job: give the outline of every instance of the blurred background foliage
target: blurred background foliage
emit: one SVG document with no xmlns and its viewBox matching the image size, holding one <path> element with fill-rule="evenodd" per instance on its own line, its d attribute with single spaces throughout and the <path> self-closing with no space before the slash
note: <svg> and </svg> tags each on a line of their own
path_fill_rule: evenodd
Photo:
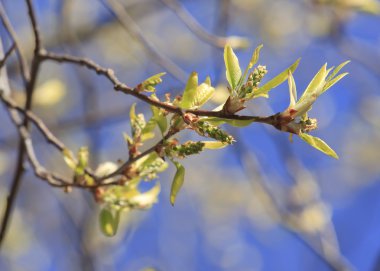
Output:
<svg viewBox="0 0 380 271">
<path fill-rule="evenodd" d="M 232 40 L 245 48 L 246 42 L 235 37 L 244 37 L 250 42 L 249 49 L 236 50 L 243 67 L 248 63 L 253 49 L 260 43 L 264 44 L 259 64 L 267 66 L 270 78 L 301 57 L 301 64 L 294 75 L 299 89 L 304 88 L 324 62 L 334 65 L 350 59 L 349 75 L 314 104 L 314 114 L 319 120 L 319 128 L 314 134 L 325 138 L 341 157 L 337 162 L 296 139 L 291 145 L 286 134 L 259 124 L 240 129 L 228 128 L 238 142 L 222 150 L 208 151 L 184 161 L 187 170 L 185 185 L 173 209 L 169 202 L 169 191 L 174 169 L 160 176 L 162 190 L 159 203 L 148 211 L 135 211 L 124 217 L 118 235 L 111 238 L 103 237 L 98 228 L 98 208 L 88 192 L 75 190 L 69 195 L 36 179 L 29 169 L 22 186 L 5 245 L 0 254 L 0 270 L 272 270 L 380 270 L 380 150 L 380 91 L 380 2 L 375 0 L 216 0 L 209 1 L 135 0 L 64 0 L 34 0 L 44 43 L 49 50 L 89 57 L 104 66 L 113 68 L 119 77 L 131 87 L 153 74 L 164 71 L 168 72 L 157 93 L 161 98 L 167 91 L 177 96 L 183 88 L 186 76 L 195 69 L 203 79 L 210 74 L 213 85 L 218 86 L 214 101 L 222 101 L 226 84 L 221 37 L 235 36 Z M 34 101 L 35 111 L 67 146 L 74 150 L 85 145 L 91 149 L 91 165 L 126 158 L 128 150 L 121 133 L 129 129 L 129 108 L 136 99 L 113 91 L 109 83 L 83 68 L 45 62 L 40 74 Z M 0 138 L 0 205 L 4 207 L 16 157 L 17 136 L 4 110 L 0 108 L 1 121 Z M 16 29 L 25 53 L 30 57 L 33 50 L 33 39 L 24 1 L 3 0 L 4 7 Z M 247 114 L 266 115 L 284 110 L 288 103 L 288 87 L 284 84 L 271 93 L 271 99 L 257 99 L 246 109 Z M 46 166 L 64 174 L 69 169 L 63 164 L 59 153 L 47 146 L 41 137 L 35 133 L 37 153 Z M 25 98 L 16 59 L 13 55 L 7 67 L 15 99 L 21 103 Z M 0 33 L 7 49 L 11 43 L 2 27 Z M 149 107 L 138 101 L 137 109 L 149 113 Z"/>
</svg>

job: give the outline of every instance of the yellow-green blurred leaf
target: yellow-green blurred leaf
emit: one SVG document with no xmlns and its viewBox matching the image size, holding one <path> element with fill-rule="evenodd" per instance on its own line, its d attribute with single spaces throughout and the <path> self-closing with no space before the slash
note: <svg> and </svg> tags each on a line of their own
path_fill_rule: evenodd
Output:
<svg viewBox="0 0 380 271">
<path fill-rule="evenodd" d="M 177 195 L 181 188 L 184 182 L 185 170 L 185 168 L 179 163 L 175 161 L 173 161 L 173 162 L 177 169 L 171 186 L 170 199 L 171 204 L 174 206 L 174 205 Z"/>
<path fill-rule="evenodd" d="M 87 168 L 89 157 L 89 152 L 88 147 L 82 146 L 84 147 L 80 147 L 80 148 L 77 155 L 78 159 L 78 166 L 84 169 L 86 166 Z"/>
<path fill-rule="evenodd" d="M 72 152 L 68 149 L 64 149 L 62 152 L 64 160 L 69 167 L 70 168 L 73 170 L 75 170 L 77 163 L 75 158 Z"/>
<path fill-rule="evenodd" d="M 234 120 L 221 118 L 215 117 L 210 117 L 206 119 L 209 123 L 214 125 L 217 126 L 226 123 L 232 126 L 237 127 L 245 127 L 249 125 L 253 122 L 255 121 L 251 120 Z"/>
<path fill-rule="evenodd" d="M 228 144 L 218 141 L 201 141 L 203 144 L 204 142 L 204 144 L 203 148 L 206 149 L 220 149 L 225 147 L 229 145 Z"/>
<path fill-rule="evenodd" d="M 114 217 L 113 213 L 107 209 L 102 209 L 99 215 L 100 228 L 104 235 L 110 237 L 115 235 L 117 231 L 119 222 L 120 214 L 118 211 Z"/>
<path fill-rule="evenodd" d="M 196 72 L 192 72 L 189 77 L 183 94 L 180 106 L 185 109 L 190 109 L 192 106 L 193 101 L 196 94 L 196 89 L 198 85 L 198 75 Z"/>
</svg>

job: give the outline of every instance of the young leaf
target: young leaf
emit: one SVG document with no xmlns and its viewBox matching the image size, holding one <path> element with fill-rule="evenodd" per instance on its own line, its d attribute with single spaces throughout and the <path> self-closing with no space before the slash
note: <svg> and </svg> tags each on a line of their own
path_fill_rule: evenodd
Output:
<svg viewBox="0 0 380 271">
<path fill-rule="evenodd" d="M 326 71 L 327 64 L 326 62 L 321 68 L 311 81 L 302 95 L 299 100 L 299 103 L 308 97 L 310 97 L 317 98 L 322 92 L 326 81 L 325 81 L 327 74 L 327 69 Z"/>
<path fill-rule="evenodd" d="M 162 82 L 162 81 L 161 77 L 167 73 L 163 72 L 154 75 L 148 78 L 139 85 L 140 89 L 139 90 L 150 92 L 154 92 L 155 90 L 155 86 L 160 83 Z"/>
<path fill-rule="evenodd" d="M 317 137 L 315 137 L 305 133 L 300 133 L 299 136 L 300 138 L 313 147 L 326 154 L 327 155 L 332 157 L 336 159 L 339 159 L 338 155 L 335 152 L 335 151 L 330 148 L 324 141 Z"/>
<path fill-rule="evenodd" d="M 130 121 L 132 126 L 132 123 L 134 123 L 137 117 L 135 112 L 136 104 L 137 103 L 133 103 L 130 108 Z"/>
<path fill-rule="evenodd" d="M 329 75 L 327 79 L 326 80 L 326 81 L 330 81 L 332 78 L 336 76 L 341 69 L 349 63 L 350 63 L 350 60 L 346 61 L 337 66 L 334 70 L 331 75 Z"/>
<path fill-rule="evenodd" d="M 154 120 L 156 121 L 162 134 L 164 134 L 167 129 L 167 121 L 166 117 L 160 109 L 154 106 L 151 106 L 151 108 Z"/>
<path fill-rule="evenodd" d="M 290 102 L 289 107 L 293 107 L 296 103 L 297 99 L 297 94 L 296 85 L 292 74 L 290 70 L 289 72 L 288 84 L 289 86 Z"/>
<path fill-rule="evenodd" d="M 78 159 L 78 167 L 83 168 L 83 169 L 87 167 L 89 158 L 89 152 L 88 147 L 81 147 L 79 150 L 77 155 Z"/>
<path fill-rule="evenodd" d="M 291 71 L 291 73 L 295 73 L 294 72 L 298 66 L 301 59 L 297 59 L 291 66 L 281 73 L 266 83 L 262 86 L 256 91 L 255 90 L 249 98 L 253 97 L 254 98 L 261 96 L 267 97 L 270 90 L 276 87 L 288 79 L 288 72 Z"/>
<path fill-rule="evenodd" d="M 324 92 L 327 90 L 348 74 L 349 73 L 343 73 L 339 75 L 332 79 L 326 83 L 323 89 L 323 93 Z"/>
<path fill-rule="evenodd" d="M 228 144 L 218 141 L 200 141 L 204 144 L 203 148 L 206 149 L 221 149 L 227 146 L 228 146 Z"/>
<path fill-rule="evenodd" d="M 171 187 L 170 200 L 171 203 L 174 207 L 174 205 L 177 195 L 183 184 L 184 183 L 185 169 L 181 164 L 175 161 L 173 161 L 174 165 L 175 165 L 177 170 L 174 177 Z"/>
<path fill-rule="evenodd" d="M 76 161 L 74 157 L 74 156 L 70 150 L 65 148 L 62 152 L 65 163 L 67 164 L 70 169 L 75 170 L 75 169 L 77 165 Z"/>
<path fill-rule="evenodd" d="M 154 135 L 154 130 L 156 126 L 157 123 L 153 116 L 146 124 L 142 130 L 141 133 L 141 142 L 143 142 L 149 139 L 154 138 L 155 134 Z"/>
<path fill-rule="evenodd" d="M 251 124 L 255 120 L 238 120 L 226 119 L 215 117 L 210 117 L 206 119 L 206 121 L 213 125 L 218 126 L 222 124 L 226 123 L 232 126 L 237 127 L 245 127 Z"/>
<path fill-rule="evenodd" d="M 120 218 L 120 214 L 118 211 L 115 216 L 107 209 L 106 210 L 105 208 L 101 210 L 99 217 L 100 227 L 103 234 L 109 237 L 113 236 L 115 235 L 117 231 Z"/>
<path fill-rule="evenodd" d="M 180 106 L 185 109 L 190 109 L 194 100 L 194 98 L 196 94 L 196 90 L 198 86 L 198 75 L 196 72 L 192 72 L 187 82 L 182 98 Z"/>
<path fill-rule="evenodd" d="M 256 64 L 259 58 L 260 52 L 263 46 L 263 44 L 260 44 L 255 50 L 248 65 L 245 70 L 243 76 L 240 78 L 239 83 L 239 87 L 242 84 L 247 75 L 249 70 Z"/>
<path fill-rule="evenodd" d="M 232 89 L 235 90 L 236 86 L 237 86 L 242 74 L 241 71 L 238 59 L 230 45 L 226 45 L 224 49 L 224 58 L 226 70 L 226 77 Z"/>
<path fill-rule="evenodd" d="M 201 106 L 204 104 L 211 98 L 215 91 L 215 89 L 206 83 L 203 83 L 197 87 L 196 90 L 196 94 L 192 103 L 192 106 L 190 107 L 196 108 Z"/>
</svg>

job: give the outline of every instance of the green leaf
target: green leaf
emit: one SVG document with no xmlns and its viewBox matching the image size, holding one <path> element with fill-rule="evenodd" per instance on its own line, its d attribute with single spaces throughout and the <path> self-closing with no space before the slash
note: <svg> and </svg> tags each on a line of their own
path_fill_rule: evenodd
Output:
<svg viewBox="0 0 380 271">
<path fill-rule="evenodd" d="M 170 200 L 171 204 L 174 206 L 174 205 L 177 195 L 181 188 L 184 182 L 185 170 L 185 168 L 179 163 L 175 161 L 173 161 L 174 165 L 175 165 L 177 170 L 174 177 L 171 187 Z"/>
<path fill-rule="evenodd" d="M 240 78 L 238 86 L 239 85 L 240 87 L 243 83 L 243 82 L 247 75 L 249 70 L 256 64 L 259 58 L 260 52 L 263 46 L 263 44 L 260 44 L 255 50 L 248 65 L 245 70 L 243 76 Z"/>
<path fill-rule="evenodd" d="M 115 235 L 117 231 L 120 218 L 120 212 L 117 212 L 115 216 L 113 216 L 112 212 L 107 209 L 102 209 L 99 216 L 100 227 L 103 234 L 109 237 L 113 236 Z"/>
<path fill-rule="evenodd" d="M 124 140 L 127 142 L 128 146 L 133 145 L 134 141 L 133 140 L 127 133 L 123 133 Z"/>
<path fill-rule="evenodd" d="M 324 92 L 330 88 L 340 80 L 347 75 L 349 74 L 347 73 L 342 73 L 326 83 L 323 89 L 323 93 Z"/>
<path fill-rule="evenodd" d="M 221 149 L 227 146 L 228 146 L 228 144 L 218 141 L 200 141 L 204 144 L 203 148 L 206 149 Z"/>
<path fill-rule="evenodd" d="M 157 123 L 153 116 L 146 124 L 144 127 L 141 132 L 141 142 L 143 142 L 149 139 L 154 138 L 155 134 L 154 135 L 154 130 L 157 124 Z"/>
<path fill-rule="evenodd" d="M 153 152 L 147 155 L 146 155 L 137 161 L 136 161 L 135 165 L 138 170 L 139 174 L 140 177 L 144 177 L 149 175 L 158 173 L 162 172 L 167 169 L 168 165 L 156 152 Z"/>
<path fill-rule="evenodd" d="M 167 73 L 163 72 L 154 75 L 148 78 L 142 83 L 142 87 L 143 87 L 145 91 L 152 92 L 156 91 L 155 90 L 155 86 L 160 83 L 162 82 L 162 81 L 161 77 Z"/>
<path fill-rule="evenodd" d="M 290 70 L 289 73 L 288 83 L 289 87 L 290 101 L 289 107 L 291 107 L 295 105 L 297 100 L 297 93 L 296 86 L 293 75 L 292 74 Z"/>
<path fill-rule="evenodd" d="M 337 66 L 332 73 L 333 74 L 331 74 L 327 77 L 326 81 L 329 81 L 335 77 L 341 69 L 349 63 L 350 63 L 350 60 L 346 61 Z"/>
<path fill-rule="evenodd" d="M 332 157 L 336 159 L 339 159 L 338 155 L 335 152 L 335 151 L 330 148 L 324 141 L 317 137 L 312 136 L 308 134 L 302 133 L 300 133 L 299 136 L 300 138 L 313 147 L 326 154 L 327 155 Z"/>
<path fill-rule="evenodd" d="M 75 168 L 75 175 L 83 175 L 85 172 L 85 168 L 87 167 L 89 158 L 89 152 L 88 147 L 80 147 L 77 154 L 78 162 Z"/>
<path fill-rule="evenodd" d="M 211 86 L 206 83 L 203 83 L 197 87 L 196 90 L 196 94 L 192 103 L 192 108 L 197 108 L 203 105 L 204 104 L 211 98 L 215 91 L 215 89 Z"/>
<path fill-rule="evenodd" d="M 224 49 L 224 59 L 226 70 L 226 77 L 232 89 L 235 90 L 236 86 L 237 86 L 242 74 L 241 71 L 238 59 L 230 45 L 226 45 Z"/>
<path fill-rule="evenodd" d="M 194 99 L 196 95 L 196 90 L 198 86 L 198 75 L 196 72 L 192 72 L 187 82 L 182 98 L 180 106 L 185 109 L 190 109 L 192 106 Z"/>
<path fill-rule="evenodd" d="M 80 148 L 77 155 L 78 159 L 78 166 L 82 167 L 83 168 L 87 167 L 89 158 L 89 152 L 88 147 L 82 146 L 84 147 L 80 147 Z"/>
<path fill-rule="evenodd" d="M 326 81 L 325 81 L 327 74 L 327 63 L 325 63 L 318 72 L 313 78 L 309 84 L 299 100 L 299 103 L 308 97 L 313 97 L 314 99 L 319 96 L 322 92 Z"/>
<path fill-rule="evenodd" d="M 76 158 L 75 160 L 73 153 L 68 149 L 66 148 L 62 150 L 63 158 L 65 162 L 68 166 L 70 169 L 75 170 L 75 169 L 77 165 Z"/>
<path fill-rule="evenodd" d="M 164 134 L 167 129 L 167 121 L 166 116 L 165 116 L 160 108 L 153 106 L 151 106 L 151 108 L 154 120 L 156 121 L 162 134 Z"/>
<path fill-rule="evenodd" d="M 137 103 L 133 103 L 130 108 L 130 117 L 131 127 L 132 125 L 135 121 L 136 121 L 137 117 L 135 112 L 136 104 Z"/>
<path fill-rule="evenodd" d="M 226 123 L 232 126 L 237 127 L 245 127 L 251 124 L 255 120 L 237 120 L 227 119 L 215 117 L 210 117 L 206 119 L 204 119 L 208 122 L 213 125 L 218 126 L 222 124 Z"/>
<path fill-rule="evenodd" d="M 258 61 L 260 53 L 261 48 L 262 50 L 263 44 L 260 44 L 255 50 L 252 56 L 248 66 L 248 70 L 252 68 Z"/>
<path fill-rule="evenodd" d="M 256 91 L 252 93 L 251 97 L 255 98 L 261 96 L 267 97 L 269 91 L 282 83 L 286 80 L 288 79 L 288 74 L 289 70 L 293 74 L 296 69 L 299 65 L 300 59 L 297 59 L 291 66 L 269 81 L 262 86 Z"/>
</svg>

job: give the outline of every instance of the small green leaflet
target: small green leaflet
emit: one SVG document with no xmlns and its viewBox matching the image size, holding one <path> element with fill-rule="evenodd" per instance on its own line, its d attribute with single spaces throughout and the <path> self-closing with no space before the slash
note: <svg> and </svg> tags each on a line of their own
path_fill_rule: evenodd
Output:
<svg viewBox="0 0 380 271">
<path fill-rule="evenodd" d="M 332 73 L 332 74 L 327 77 L 326 81 L 330 81 L 333 77 L 337 75 L 340 70 L 349 63 L 350 63 L 350 60 L 346 61 L 337 66 Z"/>
<path fill-rule="evenodd" d="M 185 169 L 181 164 L 175 161 L 172 161 L 176 168 L 177 169 L 171 186 L 170 199 L 171 204 L 174 206 L 174 205 L 177 195 L 183 184 L 184 183 Z"/>
<path fill-rule="evenodd" d="M 275 77 L 266 83 L 262 86 L 256 91 L 253 92 L 251 97 L 247 97 L 250 98 L 255 98 L 260 96 L 267 97 L 268 97 L 268 92 L 272 89 L 276 87 L 288 79 L 288 72 L 291 71 L 292 75 L 298 66 L 301 59 L 297 59 L 291 66 Z"/>
<path fill-rule="evenodd" d="M 214 93 L 215 89 L 211 85 L 211 81 L 209 77 L 206 78 L 205 82 L 198 86 L 198 76 L 196 73 L 192 73 L 185 88 L 185 89 L 180 106 L 184 109 L 193 109 L 197 108 L 201 106 L 209 100 Z"/>
<path fill-rule="evenodd" d="M 263 44 L 260 44 L 255 50 L 248 65 L 245 70 L 243 76 L 242 75 L 239 81 L 238 88 L 242 85 L 245 79 L 246 78 L 249 71 L 257 62 L 259 58 L 260 52 L 263 46 Z"/>
<path fill-rule="evenodd" d="M 209 117 L 206 119 L 205 120 L 211 124 L 217 126 L 226 123 L 232 126 L 237 127 L 245 127 L 251 124 L 255 120 L 237 120 L 227 119 L 215 117 Z"/>
<path fill-rule="evenodd" d="M 340 74 L 326 83 L 323 89 L 323 93 L 324 92 L 330 88 L 340 80 L 347 75 L 349 74 L 347 72 L 345 73 Z"/>
<path fill-rule="evenodd" d="M 206 149 L 221 149 L 229 145 L 226 143 L 225 143 L 218 141 L 200 141 L 204 144 L 203 148 Z"/>
<path fill-rule="evenodd" d="M 235 90 L 236 86 L 237 86 L 242 74 L 239 63 L 239 61 L 233 50 L 230 45 L 226 45 L 224 49 L 224 59 L 226 70 L 226 78 L 230 85 L 232 90 Z"/>
<path fill-rule="evenodd" d="M 196 95 L 196 90 L 198 86 L 198 75 L 196 72 L 192 72 L 189 77 L 183 94 L 180 106 L 184 109 L 190 109 L 192 106 L 192 104 Z"/>
<path fill-rule="evenodd" d="M 155 86 L 160 83 L 162 82 L 162 81 L 161 77 L 165 75 L 167 73 L 163 72 L 154 75 L 146 79 L 142 84 L 143 87 L 145 91 L 152 92 L 156 91 L 155 90 Z"/>
<path fill-rule="evenodd" d="M 117 231 L 119 222 L 120 220 L 120 213 L 118 210 L 115 215 L 115 217 L 110 210 L 103 208 L 105 209 L 102 209 L 99 215 L 100 228 L 104 235 L 111 237 L 115 235 Z"/>
<path fill-rule="evenodd" d="M 154 106 L 151 106 L 152 113 L 153 115 L 153 119 L 156 121 L 159 128 L 162 134 L 164 134 L 167 129 L 167 121 L 166 117 L 160 109 Z"/>
<path fill-rule="evenodd" d="M 296 84 L 293 76 L 290 70 L 289 69 L 289 74 L 288 83 L 289 87 L 290 101 L 289 107 L 293 107 L 296 103 L 297 99 L 297 95 Z"/>
<path fill-rule="evenodd" d="M 75 170 L 77 163 L 75 158 L 73 154 L 69 149 L 65 148 L 62 152 L 65 163 L 67 164 L 70 169 Z"/>
<path fill-rule="evenodd" d="M 83 175 L 85 172 L 85 168 L 87 167 L 89 158 L 89 152 L 88 147 L 80 147 L 80 148 L 77 154 L 78 162 L 78 163 L 75 169 L 75 174 L 78 175 Z"/>
<path fill-rule="evenodd" d="M 315 137 L 305 133 L 300 133 L 299 136 L 300 138 L 313 147 L 326 154 L 327 155 L 332 157 L 336 159 L 339 159 L 338 155 L 335 152 L 335 151 L 330 148 L 324 141 L 317 137 Z"/>
<path fill-rule="evenodd" d="M 302 95 L 299 100 L 299 102 L 301 102 L 308 97 L 313 97 L 313 99 L 317 98 L 322 92 L 324 86 L 326 81 L 325 81 L 327 74 L 327 63 L 325 63 L 318 72 L 313 78 Z"/>
</svg>

